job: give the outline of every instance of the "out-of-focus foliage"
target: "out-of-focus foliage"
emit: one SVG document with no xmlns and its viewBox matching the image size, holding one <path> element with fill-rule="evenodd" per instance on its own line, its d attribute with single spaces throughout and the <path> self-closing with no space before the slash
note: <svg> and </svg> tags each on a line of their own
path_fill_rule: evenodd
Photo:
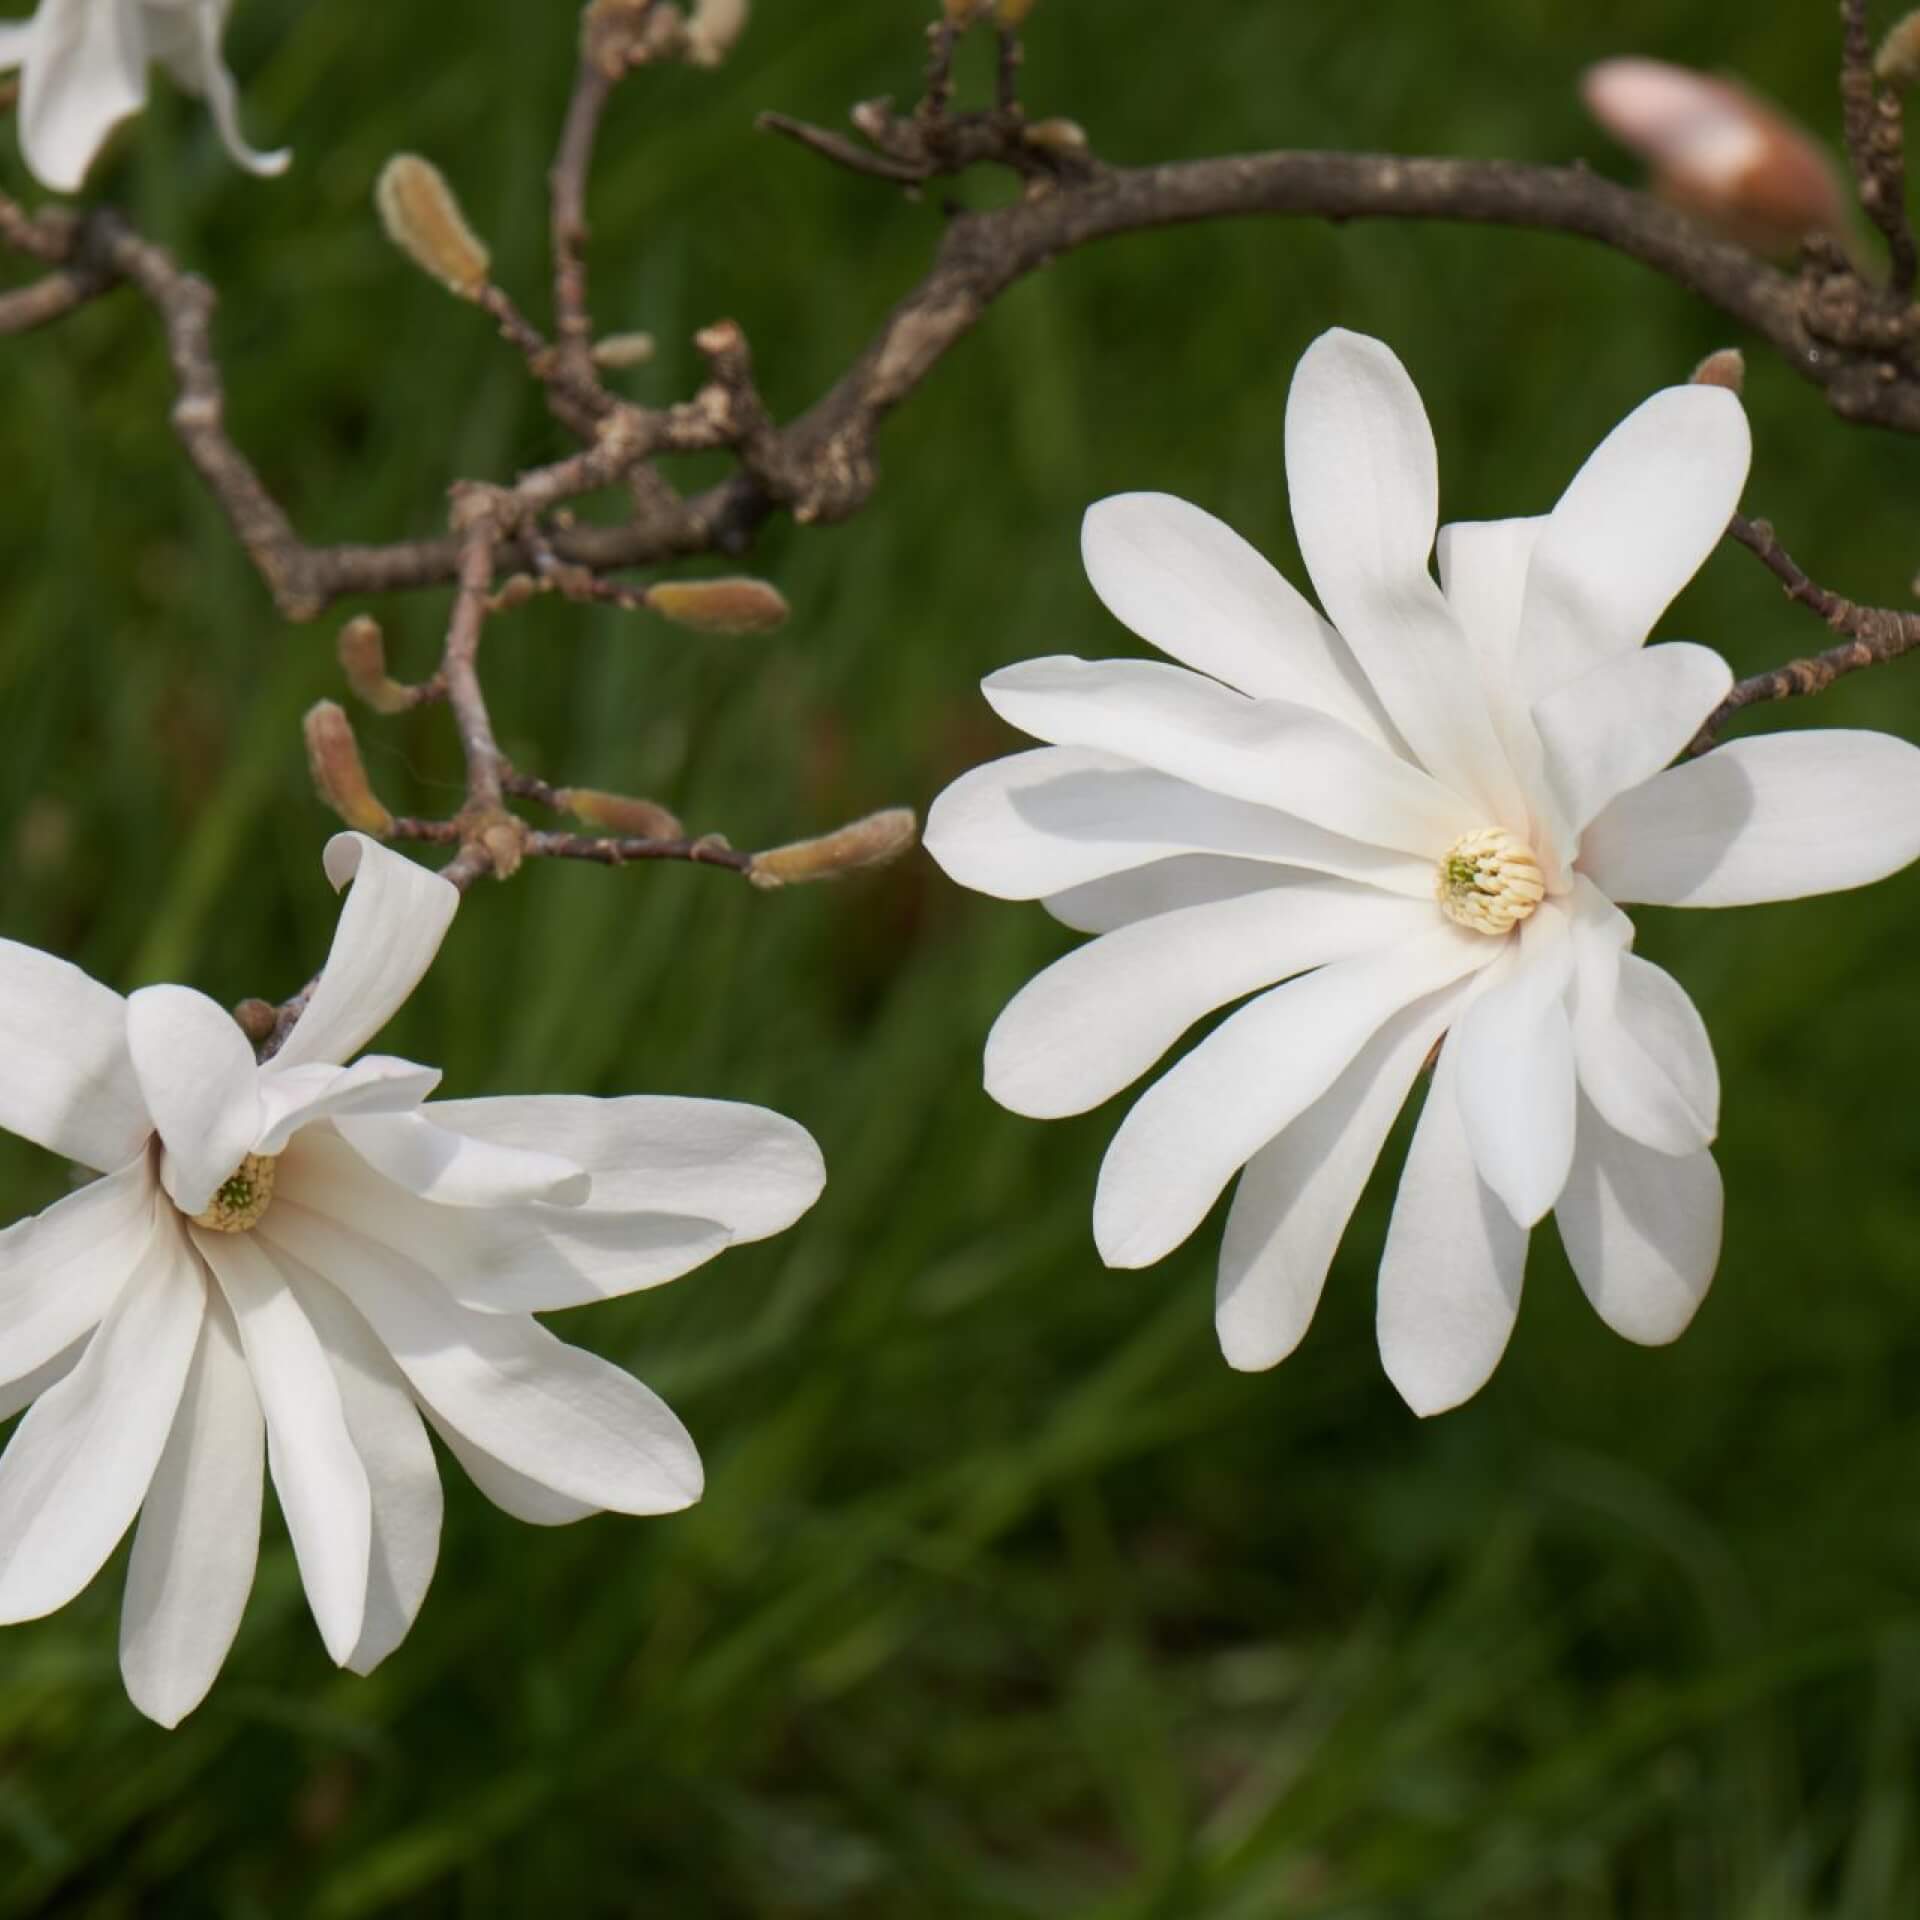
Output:
<svg viewBox="0 0 1920 1920">
<path fill-rule="evenodd" d="M 389 1045 L 445 1067 L 450 1092 L 665 1089 L 767 1101 L 817 1131 L 833 1177 L 812 1219 L 654 1296 L 566 1317 L 565 1331 L 633 1365 L 689 1418 L 712 1469 L 706 1504 L 683 1518 L 530 1531 L 455 1488 L 438 1580 L 409 1644 L 367 1682 L 327 1666 L 275 1519 L 240 1646 L 207 1706 L 172 1736 L 137 1718 L 115 1675 L 119 1561 L 74 1608 L 0 1638 L 0 1915 L 844 1916 L 1802 1917 L 1871 1920 L 1920 1908 L 1920 1021 L 1920 873 L 1863 894 L 1723 916 L 1642 913 L 1642 949 L 1677 971 L 1710 1019 L 1724 1070 L 1729 1239 L 1714 1294 L 1677 1349 L 1637 1352 L 1600 1329 L 1542 1232 L 1513 1351 L 1485 1394 L 1431 1426 L 1403 1411 L 1372 1355 L 1370 1295 L 1391 1171 L 1375 1184 L 1302 1352 L 1271 1376 L 1233 1376 L 1209 1329 L 1215 1228 L 1155 1271 L 1102 1272 L 1087 1230 L 1094 1167 L 1118 1110 L 1044 1127 L 996 1111 L 978 1089 L 978 1047 L 994 1011 L 1067 937 L 1038 911 L 962 896 L 919 857 L 881 877 L 766 897 L 717 872 L 536 869 L 475 894 Z M 540 604 L 499 623 L 485 655 L 505 743 L 550 777 L 655 795 L 700 829 L 763 845 L 935 792 L 960 768 L 1010 745 L 973 692 L 983 670 L 1036 653 L 1133 651 L 1079 576 L 1077 516 L 1101 492 L 1162 487 L 1218 510 L 1292 567 L 1279 446 L 1287 377 L 1308 339 L 1335 322 L 1388 338 L 1433 408 L 1451 516 L 1539 511 L 1611 422 L 1734 330 L 1632 264 L 1554 236 L 1248 221 L 1104 244 L 1020 286 L 889 428 L 877 500 L 844 528 L 771 531 L 752 560 L 794 603 L 775 638 L 707 639 L 636 618 Z M 296 720 L 336 683 L 329 623 L 281 623 L 165 430 L 170 389 L 151 316 L 125 295 L 46 335 L 0 345 L 0 827 L 3 933 L 58 949 L 118 985 L 185 978 L 226 999 L 291 991 L 320 958 L 333 918 Z M 431 531 L 454 473 L 498 475 L 562 449 L 510 352 L 383 241 L 369 199 L 381 162 L 406 147 L 444 166 L 512 288 L 539 307 L 544 173 L 571 71 L 571 7 L 241 4 L 229 40 L 255 138 L 297 148 L 283 183 L 234 172 L 198 107 L 167 99 L 118 142 L 96 185 L 219 282 L 232 424 L 313 539 Z M 1584 12 L 1532 0 L 1276 7 L 1219 0 L 1042 0 L 1033 20 L 1028 93 L 1120 161 L 1297 143 L 1623 163 L 1579 116 L 1579 68 L 1627 50 L 1734 71 L 1820 126 L 1834 122 L 1832 8 L 1641 0 Z M 689 334 L 722 313 L 747 326 L 771 400 L 792 412 L 837 374 L 928 256 L 941 215 L 750 132 L 762 106 L 835 122 L 854 99 L 916 89 L 919 13 L 901 0 L 767 1 L 725 69 L 641 79 L 618 96 L 593 197 L 598 319 L 662 343 L 629 391 L 677 398 L 697 376 Z M 1749 500 L 1823 578 L 1897 604 L 1919 559 L 1912 444 L 1841 427 L 1761 350 L 1748 380 L 1758 448 Z M 1666 624 L 1755 669 L 1822 641 L 1746 554 L 1721 553 Z M 441 714 L 363 725 L 372 776 L 394 807 L 443 802 L 459 772 Z M 1874 724 L 1920 738 L 1920 666 L 1896 666 L 1761 723 Z M 382 607 L 397 672 L 431 661 L 445 596 Z M 63 1172 L 9 1142 L 0 1169 L 8 1215 L 56 1191 Z"/>
</svg>

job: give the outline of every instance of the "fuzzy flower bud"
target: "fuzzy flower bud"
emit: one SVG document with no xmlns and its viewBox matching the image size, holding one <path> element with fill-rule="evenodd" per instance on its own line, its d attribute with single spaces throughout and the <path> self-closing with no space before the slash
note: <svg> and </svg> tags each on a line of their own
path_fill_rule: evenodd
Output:
<svg viewBox="0 0 1920 1920">
<path fill-rule="evenodd" d="M 1010 30 L 1016 30 L 1023 26 L 1033 9 L 1036 0 L 997 0 L 996 17 L 999 25 Z"/>
<path fill-rule="evenodd" d="M 316 703 L 304 717 L 303 730 L 311 773 L 320 799 L 351 829 L 384 839 L 393 829 L 393 817 L 371 789 L 348 716 L 337 703 L 325 700 Z"/>
<path fill-rule="evenodd" d="M 386 163 L 375 188 L 376 205 L 389 239 L 420 267 L 461 298 L 475 299 L 487 283 L 490 270 L 490 252 L 470 227 L 452 189 L 439 169 L 419 155 L 399 154 Z"/>
<path fill-rule="evenodd" d="M 658 583 L 648 588 L 644 598 L 649 609 L 675 624 L 703 633 L 739 635 L 772 632 L 787 620 L 789 608 L 782 595 L 771 584 L 748 576 Z"/>
<path fill-rule="evenodd" d="M 918 820 L 911 809 L 889 809 L 863 818 L 826 835 L 753 855 L 747 876 L 754 885 L 767 889 L 840 877 L 846 873 L 884 865 L 910 849 L 917 842 Z"/>
<path fill-rule="evenodd" d="M 1745 369 L 1744 356 L 1737 348 L 1725 348 L 1711 353 L 1697 365 L 1690 377 L 1690 383 L 1720 387 L 1739 395 L 1743 389 Z"/>
<path fill-rule="evenodd" d="M 409 689 L 388 676 L 383 636 L 377 621 L 363 614 L 345 623 L 337 640 L 337 656 L 351 693 L 377 713 L 391 715 L 405 710 L 414 703 Z"/>
<path fill-rule="evenodd" d="M 595 366 L 607 371 L 621 371 L 645 364 L 654 358 L 655 342 L 651 334 L 639 330 L 608 335 L 595 342 L 591 350 L 591 358 Z"/>
<path fill-rule="evenodd" d="M 705 67 L 715 67 L 721 64 L 745 31 L 749 16 L 749 0 L 699 0 L 687 24 L 685 32 L 686 57 L 690 64 Z"/>
<path fill-rule="evenodd" d="M 1902 90 L 1911 89 L 1920 79 L 1920 10 L 1906 15 L 1888 30 L 1877 52 L 1874 63 L 1874 76 L 1884 84 Z"/>
<path fill-rule="evenodd" d="M 580 820 L 615 834 L 649 839 L 676 840 L 686 837 L 683 823 L 669 811 L 650 801 L 600 790 L 569 788 L 556 791 L 555 803 Z"/>
</svg>

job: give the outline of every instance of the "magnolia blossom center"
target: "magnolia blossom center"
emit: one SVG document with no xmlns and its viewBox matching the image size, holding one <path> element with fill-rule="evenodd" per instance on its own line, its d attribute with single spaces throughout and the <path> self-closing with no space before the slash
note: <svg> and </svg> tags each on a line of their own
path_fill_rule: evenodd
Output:
<svg viewBox="0 0 1920 1920">
<path fill-rule="evenodd" d="M 1466 834 L 1454 843 L 1436 865 L 1436 897 L 1443 912 L 1457 924 L 1490 935 L 1504 935 L 1531 915 L 1545 895 L 1544 877 L 1532 851 L 1517 837 L 1500 828 L 1488 827 Z"/>
<path fill-rule="evenodd" d="M 219 1187 L 206 1208 L 192 1217 L 192 1224 L 223 1233 L 247 1232 L 256 1226 L 269 1207 L 274 1191 L 276 1157 L 249 1153 Z"/>
</svg>

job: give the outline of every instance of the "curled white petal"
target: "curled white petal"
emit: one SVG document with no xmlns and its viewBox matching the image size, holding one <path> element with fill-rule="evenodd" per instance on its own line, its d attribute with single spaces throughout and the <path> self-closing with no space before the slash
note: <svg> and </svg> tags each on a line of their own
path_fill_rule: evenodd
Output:
<svg viewBox="0 0 1920 1920">
<path fill-rule="evenodd" d="M 259 1075 L 252 1048 L 232 1017 L 210 998 L 185 987 L 163 985 L 142 989 L 128 999 L 126 1014 L 128 1044 L 143 1096 L 166 1151 L 162 1161 L 162 1179 L 179 1210 L 192 1217 L 206 1208 L 215 1191 L 254 1147 L 262 1132 Z"/>
</svg>

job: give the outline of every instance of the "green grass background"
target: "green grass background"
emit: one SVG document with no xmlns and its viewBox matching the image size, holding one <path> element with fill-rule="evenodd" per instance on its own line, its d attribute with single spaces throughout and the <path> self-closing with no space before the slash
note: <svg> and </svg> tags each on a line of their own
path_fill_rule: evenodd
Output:
<svg viewBox="0 0 1920 1920">
<path fill-rule="evenodd" d="M 1070 1916 L 1084 1920 L 1889 1916 L 1920 1911 L 1920 1030 L 1913 1019 L 1920 871 L 1863 894 L 1730 915 L 1641 914 L 1641 947 L 1684 979 L 1712 1025 L 1724 1076 L 1728 1241 L 1714 1293 L 1675 1349 L 1633 1350 L 1594 1321 L 1543 1230 L 1516 1339 L 1494 1383 L 1462 1412 L 1417 1423 L 1378 1372 L 1370 1298 L 1398 1145 L 1347 1240 L 1304 1349 L 1271 1375 L 1233 1375 L 1210 1333 L 1216 1221 L 1158 1269 L 1103 1272 L 1088 1230 L 1094 1169 L 1120 1108 L 1045 1127 L 1001 1113 L 979 1091 L 979 1043 L 1000 1004 L 1069 939 L 1038 910 L 963 896 L 919 856 L 883 877 L 764 897 L 713 871 L 535 870 L 473 896 L 389 1044 L 445 1068 L 451 1092 L 676 1090 L 768 1102 L 816 1131 L 833 1179 L 802 1227 L 654 1294 L 559 1321 L 666 1392 L 708 1457 L 708 1499 L 686 1517 L 524 1529 L 453 1482 L 439 1577 L 409 1643 L 369 1681 L 334 1673 L 308 1621 L 277 1517 L 238 1647 L 207 1705 L 170 1735 L 125 1703 L 114 1660 L 120 1561 L 63 1614 L 0 1637 L 0 1913 L 102 1916 Z M 1625 261 L 1553 236 L 1253 221 L 1102 244 L 1016 289 L 888 427 L 874 503 L 845 527 L 767 530 L 753 557 L 795 607 L 772 640 L 705 640 L 632 618 L 541 604 L 490 631 L 485 662 L 503 740 L 530 770 L 649 794 L 751 846 L 932 795 L 962 767 L 1012 746 L 975 694 L 984 670 L 1038 653 L 1134 651 L 1079 575 L 1078 514 L 1106 491 L 1167 488 L 1218 510 L 1293 568 L 1279 444 L 1291 365 L 1333 323 L 1389 339 L 1428 396 L 1450 517 L 1539 511 L 1618 416 L 1738 330 Z M 183 978 L 225 999 L 291 991 L 321 956 L 334 916 L 296 720 L 336 684 L 329 621 L 279 620 L 165 430 L 170 384 L 149 313 L 120 295 L 49 334 L 0 344 L 0 932 L 66 953 L 114 984 Z M 117 144 L 94 184 L 218 282 L 232 425 L 311 539 L 430 532 L 453 475 L 503 476 L 563 448 L 508 350 L 384 245 L 368 206 L 380 162 L 407 146 L 446 165 L 512 288 L 541 308 L 544 174 L 570 75 L 573 7 L 480 0 L 468 8 L 244 0 L 229 38 L 254 138 L 298 151 L 277 185 L 231 170 L 198 109 L 167 97 Z M 1832 129 L 1833 8 L 1628 0 L 1588 16 L 1542 0 L 1271 6 L 1226 0 L 1040 0 L 1027 91 L 1122 162 L 1291 143 L 1567 159 L 1628 171 L 1576 106 L 1581 65 L 1629 49 L 1734 70 Z M 830 382 L 929 258 L 941 214 L 751 133 L 763 106 L 835 123 L 854 99 L 916 90 L 920 9 L 901 0 L 768 1 L 722 73 L 643 76 L 617 98 L 593 195 L 597 319 L 660 337 L 636 397 L 688 392 L 698 325 L 737 316 L 783 415 Z M 1823 578 L 1898 605 L 1919 558 L 1913 444 L 1843 426 L 1759 349 L 1748 387 L 1758 446 L 1748 499 Z M 1755 669 L 1820 643 L 1747 555 L 1722 552 L 1665 623 Z M 446 807 L 459 773 L 443 714 L 363 725 L 373 775 L 396 807 Z M 1891 668 L 1760 723 L 1876 724 L 1920 738 L 1920 668 Z M 381 605 L 399 671 L 427 669 L 446 596 Z M 54 1193 L 62 1172 L 11 1141 L 0 1160 L 7 1215 Z"/>
</svg>

